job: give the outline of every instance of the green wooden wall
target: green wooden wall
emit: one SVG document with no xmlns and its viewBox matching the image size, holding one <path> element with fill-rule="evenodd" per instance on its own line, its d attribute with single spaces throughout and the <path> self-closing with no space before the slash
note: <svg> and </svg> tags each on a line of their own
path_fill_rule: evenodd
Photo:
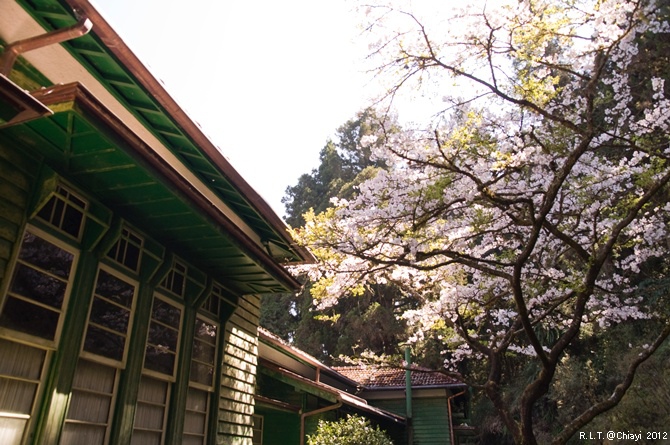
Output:
<svg viewBox="0 0 670 445">
<path fill-rule="evenodd" d="M 26 212 L 31 194 L 31 188 L 37 175 L 39 163 L 33 158 L 18 150 L 12 149 L 11 145 L 0 139 L 0 282 L 4 282 L 5 275 L 14 249 L 21 234 Z"/>
<path fill-rule="evenodd" d="M 451 443 L 450 434 L 447 398 L 445 396 L 438 398 L 413 398 L 412 405 L 413 417 L 412 421 L 413 429 L 413 445 L 448 445 Z M 388 400 L 370 400 L 369 403 L 374 406 L 401 415 L 405 415 L 406 407 L 404 399 L 392 399 Z"/>
<path fill-rule="evenodd" d="M 237 307 L 225 326 L 223 360 L 217 431 L 218 443 L 229 445 L 252 445 L 252 416 L 254 412 L 254 393 L 256 382 L 256 373 L 258 362 L 258 341 L 257 330 L 259 321 L 260 305 L 260 298 L 254 295 L 240 298 Z"/>
<path fill-rule="evenodd" d="M 278 411 L 261 408 L 257 408 L 256 414 L 263 416 L 264 433 L 263 436 L 263 445 L 295 445 L 300 443 L 300 416 L 296 413 Z"/>
<path fill-rule="evenodd" d="M 225 325 L 223 331 L 223 342 L 220 348 L 222 367 L 218 402 L 213 415 L 217 416 L 216 437 L 210 443 L 237 445 L 252 445 L 252 415 L 254 411 L 254 393 L 256 382 L 258 347 L 257 329 L 258 325 L 260 300 L 258 296 L 252 295 L 239 298 L 239 303 Z M 32 202 L 33 197 L 40 175 L 41 161 L 24 150 L 17 150 L 15 146 L 0 135 L 0 292 L 5 292 L 9 281 L 8 272 L 17 250 Z M 77 356 L 79 342 L 75 342 L 73 347 Z M 91 258 L 91 263 L 94 267 L 97 263 L 95 258 Z M 95 270 L 91 270 L 91 277 L 95 276 Z M 132 415 L 128 420 L 132 425 Z M 141 358 L 138 363 L 141 369 Z M 85 292 L 87 299 L 89 293 Z M 81 322 L 85 321 L 85 315 Z"/>
</svg>

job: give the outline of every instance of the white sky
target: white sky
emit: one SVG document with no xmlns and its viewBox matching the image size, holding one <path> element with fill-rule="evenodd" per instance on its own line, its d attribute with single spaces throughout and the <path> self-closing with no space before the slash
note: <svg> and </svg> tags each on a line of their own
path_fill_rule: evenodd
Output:
<svg viewBox="0 0 670 445">
<path fill-rule="evenodd" d="M 365 85 L 369 77 L 361 72 L 362 62 L 366 49 L 355 46 L 358 19 L 346 0 L 236 0 L 93 0 L 96 7 L 106 18 L 125 42 L 165 85 L 168 91 L 220 149 L 238 171 L 281 217 L 285 207 L 280 203 L 286 188 L 297 183 L 298 177 L 318 166 L 318 153 L 339 126 L 368 104 Z"/>
</svg>

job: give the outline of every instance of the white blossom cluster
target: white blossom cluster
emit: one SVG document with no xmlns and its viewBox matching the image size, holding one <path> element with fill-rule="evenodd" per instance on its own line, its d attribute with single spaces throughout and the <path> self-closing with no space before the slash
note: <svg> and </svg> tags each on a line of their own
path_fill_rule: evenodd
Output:
<svg viewBox="0 0 670 445">
<path fill-rule="evenodd" d="M 425 304 L 403 314 L 414 329 L 414 341 L 421 341 L 429 330 L 442 329 L 450 368 L 467 357 L 498 349 L 531 356 L 553 353 L 556 337 L 533 344 L 531 331 L 564 333 L 577 324 L 593 323 L 603 328 L 632 319 L 646 319 L 656 315 L 637 288 L 651 259 L 667 257 L 670 215 L 667 200 L 670 177 L 670 99 L 665 79 L 645 69 L 640 46 L 650 39 L 666 39 L 670 31 L 654 3 L 628 0 L 473 2 L 441 15 L 421 16 L 420 6 L 409 12 L 391 4 L 367 9 L 377 39 L 372 46 L 381 72 L 403 88 L 411 84 L 438 89 L 450 106 L 428 126 L 387 134 L 384 146 L 371 146 L 373 158 L 384 161 L 389 168 L 361 185 L 354 200 L 334 200 L 331 214 L 311 217 L 298 236 L 321 259 L 312 276 L 321 280 L 315 289 L 321 305 L 333 304 L 339 296 L 373 283 L 390 282 L 422 298 Z"/>
</svg>

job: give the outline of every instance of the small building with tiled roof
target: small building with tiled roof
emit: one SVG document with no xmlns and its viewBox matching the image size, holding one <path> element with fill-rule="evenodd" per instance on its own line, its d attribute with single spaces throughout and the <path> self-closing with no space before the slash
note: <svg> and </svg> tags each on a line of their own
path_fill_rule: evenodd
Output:
<svg viewBox="0 0 670 445">
<path fill-rule="evenodd" d="M 267 330 L 259 327 L 259 366 L 255 397 L 255 415 L 259 438 L 258 443 L 265 445 L 303 445 L 308 435 L 314 431 L 318 420 L 336 420 L 348 414 L 359 414 L 388 432 L 396 445 L 425 445 L 466 444 L 475 431 L 469 425 L 469 392 L 466 385 L 447 375 L 414 365 L 410 371 L 411 381 L 410 391 L 407 390 L 405 369 L 379 366 L 355 366 L 329 367 L 310 355 L 291 345 Z"/>
<path fill-rule="evenodd" d="M 401 445 L 405 443 L 406 420 L 405 416 L 383 409 L 369 403 L 359 395 L 360 386 L 357 382 L 337 372 L 310 355 L 291 345 L 267 330 L 258 328 L 259 343 L 258 347 L 259 365 L 255 394 L 254 424 L 256 429 L 254 444 L 271 445 L 304 445 L 307 436 L 315 431 L 319 420 L 336 420 L 350 414 L 355 414 L 366 418 L 386 431 L 393 439 L 395 444 Z"/>
<path fill-rule="evenodd" d="M 470 426 L 469 415 L 469 391 L 465 384 L 440 372 L 416 366 L 412 367 L 410 373 L 411 385 L 408 392 L 406 370 L 401 368 L 378 366 L 345 366 L 331 368 L 336 372 L 356 382 L 359 386 L 359 395 L 371 405 L 405 417 L 407 424 L 407 443 L 424 445 L 453 444 L 467 444 L 473 437 L 475 429 Z"/>
<path fill-rule="evenodd" d="M 334 370 L 369 389 L 386 389 L 405 388 L 406 384 L 406 372 L 404 369 L 388 367 L 364 366 L 345 366 L 343 367 L 333 367 Z M 463 383 L 453 378 L 446 375 L 427 368 L 417 367 L 412 367 L 411 376 L 412 387 L 440 387 L 444 388 L 449 387 L 462 387 Z"/>
</svg>

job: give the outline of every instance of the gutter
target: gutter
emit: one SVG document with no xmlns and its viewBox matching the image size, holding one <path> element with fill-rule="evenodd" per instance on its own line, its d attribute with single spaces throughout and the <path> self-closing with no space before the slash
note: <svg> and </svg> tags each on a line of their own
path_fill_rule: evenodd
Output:
<svg viewBox="0 0 670 445">
<path fill-rule="evenodd" d="M 306 418 L 314 415 L 333 410 L 340 408 L 343 404 L 342 398 L 338 397 L 338 401 L 336 404 L 325 407 L 315 410 L 307 412 L 301 414 L 300 421 L 300 445 L 304 445 L 305 441 L 305 422 Z"/>
<path fill-rule="evenodd" d="M 0 74 L 9 75 L 18 56 L 26 52 L 67 41 L 88 34 L 91 30 L 93 26 L 92 22 L 86 17 L 82 17 L 77 24 L 40 35 L 13 42 L 5 47 L 3 53 L 0 57 Z"/>
</svg>

